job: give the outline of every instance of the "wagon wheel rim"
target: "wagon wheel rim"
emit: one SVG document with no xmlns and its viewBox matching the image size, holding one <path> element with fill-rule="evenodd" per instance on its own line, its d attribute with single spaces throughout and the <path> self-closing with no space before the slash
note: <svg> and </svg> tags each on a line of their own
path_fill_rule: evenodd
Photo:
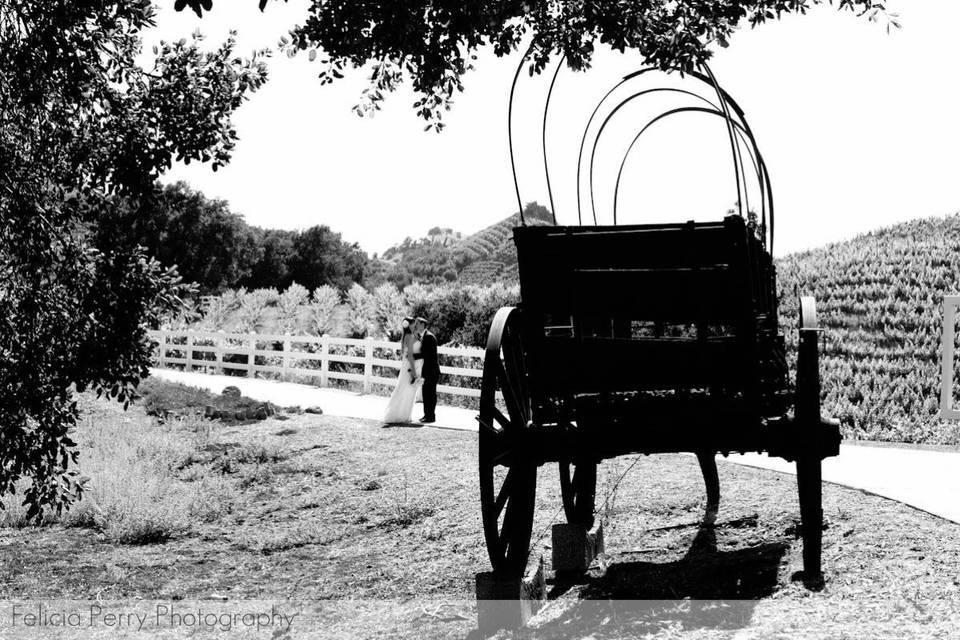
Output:
<svg viewBox="0 0 960 640">
<path fill-rule="evenodd" d="M 597 463 L 593 462 L 582 461 L 575 463 L 568 461 L 560 461 L 559 466 L 560 485 L 564 512 L 568 523 L 585 525 L 588 529 L 593 526 L 595 519 L 595 503 Z"/>
<path fill-rule="evenodd" d="M 484 364 L 479 417 L 479 470 L 481 509 L 484 533 L 491 562 L 495 571 L 521 574 L 526 566 L 532 529 L 535 500 L 537 464 L 524 459 L 520 450 L 520 435 L 531 419 L 531 409 L 520 328 L 519 310 L 505 307 L 497 313 L 492 324 Z M 497 391 L 502 393 L 505 412 L 498 406 Z"/>
</svg>

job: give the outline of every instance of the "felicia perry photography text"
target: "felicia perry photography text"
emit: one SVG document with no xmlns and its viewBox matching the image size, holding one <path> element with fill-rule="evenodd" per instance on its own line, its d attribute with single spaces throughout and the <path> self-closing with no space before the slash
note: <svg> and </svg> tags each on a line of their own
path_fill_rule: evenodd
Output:
<svg viewBox="0 0 960 640">
<path fill-rule="evenodd" d="M 93 604 L 71 607 L 53 607 L 39 603 L 25 604 L 10 604 L 9 617 L 2 626 L 24 628 L 32 627 L 61 628 L 110 628 L 137 631 L 160 628 L 177 628 L 228 631 L 240 629 L 262 631 L 289 630 L 298 614 L 281 612 L 274 604 L 267 610 L 245 610 L 238 606 L 217 608 L 208 604 L 201 606 L 186 606 L 173 603 L 158 603 L 154 606 L 137 608 L 107 607 L 97 604 Z"/>
</svg>

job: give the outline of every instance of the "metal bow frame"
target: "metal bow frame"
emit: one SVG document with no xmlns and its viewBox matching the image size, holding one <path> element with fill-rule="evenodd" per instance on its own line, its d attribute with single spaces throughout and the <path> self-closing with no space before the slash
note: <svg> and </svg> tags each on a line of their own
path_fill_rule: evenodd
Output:
<svg viewBox="0 0 960 640">
<path fill-rule="evenodd" d="M 588 158 L 586 179 L 589 189 L 590 214 L 594 225 L 598 225 L 594 194 L 594 163 L 599 142 L 608 125 L 625 106 L 638 99 L 659 94 L 670 93 L 694 99 L 699 104 L 665 109 L 642 123 L 621 160 L 614 189 L 613 206 L 613 223 L 617 225 L 617 209 L 619 189 L 628 157 L 637 145 L 641 136 L 658 122 L 679 114 L 703 114 L 723 118 L 728 132 L 736 184 L 738 213 L 743 216 L 751 211 L 747 189 L 747 174 L 744 155 L 747 155 L 760 191 L 760 235 L 768 251 L 773 252 L 774 222 L 773 192 L 767 167 L 742 108 L 720 85 L 708 66 L 704 63 L 700 68 L 680 75 L 690 78 L 715 94 L 716 98 L 712 100 L 691 89 L 661 86 L 635 91 L 611 107 L 610 100 L 617 91 L 626 85 L 650 78 L 654 68 L 642 68 L 623 77 L 597 102 L 584 128 L 577 161 L 576 190 L 578 224 L 583 224 L 581 185 L 584 179 L 584 159 Z M 547 150 L 547 132 L 550 104 L 559 73 L 565 61 L 565 56 L 561 56 L 554 71 L 544 103 L 541 139 L 544 171 L 553 220 L 556 225 L 556 215 Z M 533 49 L 531 45 L 519 62 L 511 87 L 508 114 L 508 136 L 511 165 L 521 224 L 526 225 L 516 170 L 513 140 L 513 109 L 516 88 L 521 71 Z M 593 136 L 589 154 L 585 155 L 592 128 L 605 106 L 609 109 Z"/>
</svg>

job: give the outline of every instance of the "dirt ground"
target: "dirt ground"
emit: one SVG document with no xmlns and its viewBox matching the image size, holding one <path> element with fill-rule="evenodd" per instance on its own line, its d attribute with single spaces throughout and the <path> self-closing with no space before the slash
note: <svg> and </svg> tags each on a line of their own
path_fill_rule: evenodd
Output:
<svg viewBox="0 0 960 640">
<path fill-rule="evenodd" d="M 224 515 L 210 522 L 195 522 L 188 534 L 161 544 L 136 546 L 113 544 L 93 530 L 56 526 L 0 530 L 0 600 L 204 603 L 222 607 L 246 602 L 279 603 L 300 613 L 297 622 L 286 633 L 274 628 L 248 637 L 477 637 L 473 576 L 489 568 L 479 517 L 475 433 L 425 428 L 387 428 L 360 420 L 303 415 L 246 425 L 214 427 L 214 455 L 233 443 L 260 442 L 281 448 L 279 459 L 225 470 L 236 481 L 237 496 Z M 801 565 L 795 478 L 725 463 L 719 465 L 723 496 L 715 527 L 700 524 L 705 502 L 696 458 L 679 455 L 622 458 L 604 463 L 598 474 L 598 502 L 604 504 L 606 554 L 587 576 L 572 582 L 557 581 L 550 570 L 549 524 L 562 518 L 556 467 L 540 468 L 533 553 L 544 556 L 550 602 L 529 628 L 497 635 L 502 638 L 948 637 L 960 627 L 960 527 L 889 500 L 830 485 L 824 487 L 824 589 L 813 592 L 791 578 Z M 9 611 L 0 611 L 0 631 L 10 630 Z M 627 473 L 615 494 L 603 499 L 622 474 Z"/>
</svg>

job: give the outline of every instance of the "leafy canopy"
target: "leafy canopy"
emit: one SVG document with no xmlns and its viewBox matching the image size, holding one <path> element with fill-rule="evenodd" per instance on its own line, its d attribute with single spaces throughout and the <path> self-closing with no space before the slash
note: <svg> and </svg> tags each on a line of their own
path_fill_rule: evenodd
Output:
<svg viewBox="0 0 960 640">
<path fill-rule="evenodd" d="M 499 57 L 511 53 L 529 40 L 531 73 L 541 71 L 555 52 L 565 54 L 568 65 L 575 70 L 588 68 L 597 42 L 620 52 L 633 49 L 649 64 L 668 70 L 689 70 L 710 58 L 712 46 L 726 46 L 734 30 L 745 23 L 752 26 L 792 13 L 801 13 L 827 2 L 872 20 L 887 15 L 884 2 L 873 0 L 584 0 L 576 2 L 560 0 L 519 0 L 462 2 L 458 0 L 375 0 L 360 2 L 345 0 L 312 0 L 305 23 L 297 26 L 280 43 L 291 57 L 302 51 L 321 65 L 320 80 L 325 84 L 343 76 L 343 69 L 371 63 L 370 83 L 355 110 L 361 115 L 377 109 L 385 94 L 393 90 L 404 80 L 410 80 L 419 98 L 413 106 L 430 127 L 442 128 L 441 114 L 450 108 L 454 94 L 463 90 L 462 79 L 480 47 L 491 44 Z M 190 7 L 199 15 L 212 8 L 212 0 L 176 0 L 176 8 Z M 896 15 L 888 14 L 894 26 Z M 268 0 L 260 0 L 261 11 Z"/>
<path fill-rule="evenodd" d="M 200 50 L 198 37 L 158 46 L 154 63 L 146 70 L 134 62 L 141 49 L 140 32 L 153 25 L 154 15 L 150 0 L 0 0 L 0 497 L 22 489 L 29 517 L 40 517 L 46 507 L 56 512 L 79 496 L 83 487 L 73 466 L 78 454 L 69 433 L 78 416 L 73 390 L 91 388 L 128 403 L 139 380 L 147 374 L 150 352 L 145 330 L 180 304 L 177 273 L 163 268 L 136 245 L 91 223 L 115 213 L 121 202 L 148 200 L 159 174 L 175 160 L 213 161 L 215 167 L 228 161 L 237 136 L 229 119 L 246 95 L 264 83 L 267 74 L 258 54 L 246 61 L 235 57 L 233 37 L 213 52 Z"/>
</svg>

